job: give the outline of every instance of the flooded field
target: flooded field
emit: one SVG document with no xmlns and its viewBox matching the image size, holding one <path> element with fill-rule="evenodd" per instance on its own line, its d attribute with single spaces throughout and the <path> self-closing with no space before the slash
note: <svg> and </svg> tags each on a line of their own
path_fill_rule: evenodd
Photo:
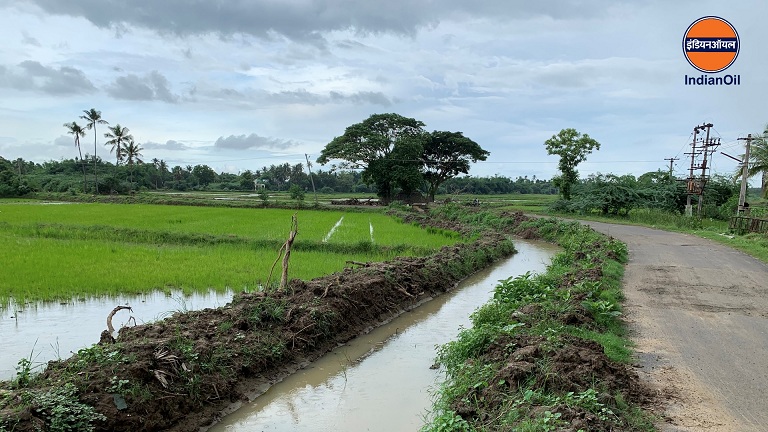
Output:
<svg viewBox="0 0 768 432">
<path fill-rule="evenodd" d="M 118 305 L 127 305 L 133 307 L 133 312 L 122 310 L 113 317 L 113 325 L 116 330 L 125 325 L 132 325 L 131 317 L 139 324 L 159 320 L 176 312 L 223 306 L 232 299 L 232 291 L 222 293 L 212 292 L 201 294 L 184 295 L 180 292 L 172 292 L 168 294 L 161 292 L 151 294 L 94 299 L 64 303 L 43 303 L 18 305 L 2 310 L 0 318 L 0 345 L 2 349 L 0 356 L 0 380 L 11 379 L 15 374 L 15 367 L 21 358 L 31 359 L 33 365 L 42 366 L 50 360 L 69 357 L 78 350 L 98 342 L 101 332 L 107 329 L 106 320 L 109 313 Z"/>
</svg>

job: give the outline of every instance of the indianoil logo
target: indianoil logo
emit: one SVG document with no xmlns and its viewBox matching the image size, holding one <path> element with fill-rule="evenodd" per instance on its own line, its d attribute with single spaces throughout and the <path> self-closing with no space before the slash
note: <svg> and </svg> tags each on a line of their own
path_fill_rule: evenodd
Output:
<svg viewBox="0 0 768 432">
<path fill-rule="evenodd" d="M 701 17 L 692 23 L 685 32 L 682 45 L 684 54 L 689 64 L 698 70 L 707 74 L 719 73 L 730 67 L 735 61 L 738 55 L 740 47 L 739 35 L 734 27 L 725 19 L 714 16 Z M 691 77 L 685 75 L 685 85 L 740 85 L 740 75 L 711 76 L 703 75 L 697 77 Z"/>
</svg>

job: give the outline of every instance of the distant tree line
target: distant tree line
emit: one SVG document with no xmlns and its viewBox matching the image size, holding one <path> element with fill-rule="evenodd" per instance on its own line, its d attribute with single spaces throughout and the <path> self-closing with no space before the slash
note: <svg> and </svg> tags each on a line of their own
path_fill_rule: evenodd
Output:
<svg viewBox="0 0 768 432">
<path fill-rule="evenodd" d="M 18 159 L 11 161 L 0 156 L 0 197 L 21 196 L 30 192 L 94 193 L 94 166 L 100 174 L 98 178 L 99 194 L 126 194 L 132 191 L 162 190 L 177 191 L 252 191 L 263 188 L 269 191 L 287 191 L 294 185 L 305 191 L 311 191 L 311 182 L 305 165 L 287 163 L 265 166 L 260 169 L 244 171 L 238 174 L 228 173 L 217 173 L 213 168 L 203 164 L 170 167 L 164 160 L 155 159 L 131 166 L 126 164 L 118 165 L 100 158 L 86 154 L 83 159 L 76 158 L 38 163 Z M 507 193 L 538 194 L 553 194 L 558 192 L 549 181 L 535 178 L 521 177 L 514 179 L 496 175 L 491 177 L 472 177 L 468 176 L 451 178 L 441 185 L 436 192 L 440 194 L 503 194 Z M 311 172 L 318 193 L 377 193 L 376 187 L 365 183 L 361 172 L 350 170 L 319 170 Z M 428 192 L 426 185 L 420 191 Z M 85 177 L 82 173 L 85 165 Z"/>
</svg>

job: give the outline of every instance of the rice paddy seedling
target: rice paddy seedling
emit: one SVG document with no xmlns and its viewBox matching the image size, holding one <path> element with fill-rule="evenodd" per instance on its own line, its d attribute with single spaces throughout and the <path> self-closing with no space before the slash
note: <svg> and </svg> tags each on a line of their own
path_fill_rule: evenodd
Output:
<svg viewBox="0 0 768 432">
<path fill-rule="evenodd" d="M 278 249 L 288 234 L 290 217 L 296 211 L 281 209 L 250 209 L 144 205 L 88 204 L 47 205 L 0 201 L 0 260 L 5 266 L 0 275 L 0 310 L 13 300 L 17 302 L 138 293 L 167 289 L 180 289 L 185 292 L 228 289 L 254 291 L 265 280 Z M 289 274 L 290 278 L 309 279 L 342 270 L 348 261 L 381 261 L 400 255 L 424 255 L 442 246 L 455 243 L 458 239 L 443 233 L 431 233 L 417 227 L 400 223 L 390 217 L 380 214 L 302 210 L 298 212 L 299 234 L 294 247 Z M 343 216 L 343 222 L 325 243 L 323 239 Z M 371 225 L 376 231 L 376 243 L 371 242 Z"/>
</svg>

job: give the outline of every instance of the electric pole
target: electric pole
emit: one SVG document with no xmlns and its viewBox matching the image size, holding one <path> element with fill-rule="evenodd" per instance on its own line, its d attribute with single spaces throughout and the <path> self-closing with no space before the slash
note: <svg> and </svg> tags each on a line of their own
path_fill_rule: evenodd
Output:
<svg viewBox="0 0 768 432">
<path fill-rule="evenodd" d="M 708 177 L 706 173 L 708 168 L 707 163 L 708 155 L 714 152 L 714 150 L 719 144 L 710 139 L 710 130 L 713 126 L 712 122 L 694 127 L 692 146 L 692 153 L 684 153 L 691 156 L 691 161 L 687 183 L 687 190 L 688 194 L 686 204 L 686 216 L 692 216 L 692 195 L 697 195 L 698 199 L 697 206 L 697 216 L 701 216 L 703 205 L 703 196 Z M 701 142 L 701 147 L 697 149 L 698 136 L 700 132 L 706 129 L 706 136 Z M 703 153 L 703 159 L 701 165 L 696 165 L 696 159 L 698 155 Z M 701 173 L 698 177 L 693 174 L 697 169 L 701 169 Z"/>
<path fill-rule="evenodd" d="M 738 138 L 738 140 L 742 140 L 746 141 L 746 147 L 744 159 L 742 163 L 742 181 L 741 185 L 738 205 L 737 214 L 742 215 L 745 211 L 746 194 L 747 186 L 748 170 L 750 151 L 750 147 L 752 139 L 753 139 L 751 133 L 745 138 Z"/>
<path fill-rule="evenodd" d="M 714 152 L 719 145 L 719 141 L 711 140 L 710 137 L 710 129 L 713 125 L 710 123 L 705 125 L 706 129 L 706 136 L 703 147 L 703 161 L 701 167 L 700 183 L 701 187 L 697 209 L 698 216 L 701 217 L 702 212 L 704 191 L 708 178 L 707 171 L 708 167 L 707 165 L 708 155 Z"/>
<path fill-rule="evenodd" d="M 691 156 L 691 162 L 689 171 L 689 175 L 686 183 L 687 195 L 685 211 L 685 216 L 692 216 L 692 207 L 691 198 L 696 189 L 693 174 L 695 166 L 696 145 L 697 141 L 697 136 L 700 126 L 695 126 L 693 132 L 692 149 L 691 153 L 684 153 Z"/>
<path fill-rule="evenodd" d="M 673 176 L 673 165 L 674 161 L 680 160 L 678 159 L 680 158 L 676 158 L 672 157 L 674 158 L 666 158 L 663 160 L 668 161 L 669 161 L 669 174 L 670 180 Z"/>
</svg>

